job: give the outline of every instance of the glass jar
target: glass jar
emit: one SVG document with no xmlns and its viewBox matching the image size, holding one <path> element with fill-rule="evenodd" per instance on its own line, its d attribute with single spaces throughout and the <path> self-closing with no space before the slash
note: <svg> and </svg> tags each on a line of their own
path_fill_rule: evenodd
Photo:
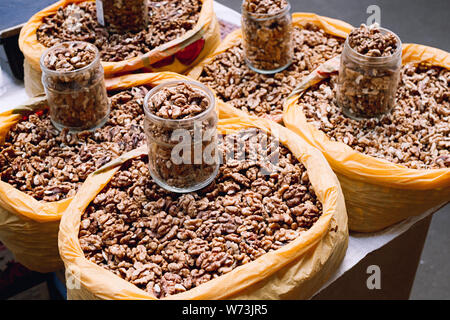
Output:
<svg viewBox="0 0 450 320">
<path fill-rule="evenodd" d="M 180 193 L 190 192 L 204 188 L 214 180 L 219 170 L 219 160 L 217 148 L 217 124 L 218 118 L 215 106 L 215 98 L 210 89 L 200 83 L 193 81 L 170 81 L 157 86 L 148 92 L 144 100 L 144 108 L 145 116 L 144 127 L 147 139 L 149 158 L 149 171 L 154 181 L 159 185 L 169 191 Z M 185 83 L 206 96 L 209 104 L 206 110 L 190 118 L 180 119 L 167 119 L 157 116 L 149 110 L 153 99 L 162 90 L 176 87 L 181 83 Z"/>
<path fill-rule="evenodd" d="M 97 48 L 92 44 L 86 42 L 76 41 L 70 41 L 56 45 L 47 50 L 42 56 L 40 60 L 40 64 L 42 72 L 42 81 L 47 96 L 50 118 L 54 126 L 59 130 L 66 128 L 73 132 L 88 130 L 93 130 L 101 126 L 107 121 L 110 111 L 110 106 L 106 90 L 104 79 L 104 71 L 100 61 L 100 55 Z M 52 70 L 47 67 L 45 62 L 53 53 L 53 58 L 57 50 L 73 48 L 80 45 L 92 52 L 95 56 L 92 62 L 81 68 L 70 71 L 64 71 Z M 74 59 L 83 59 L 75 56 Z"/>
<path fill-rule="evenodd" d="M 249 12 L 246 8 L 246 0 L 244 0 L 242 7 L 242 21 L 243 43 L 245 60 L 250 69 L 263 74 L 271 74 L 279 72 L 285 69 L 291 64 L 293 56 L 292 27 L 292 18 L 290 12 L 290 3 L 286 1 L 286 6 L 282 9 L 273 13 L 255 13 Z"/>
<path fill-rule="evenodd" d="M 3 76 L 3 72 L 0 64 L 0 96 L 2 96 L 7 90 L 6 83 L 4 83 Z"/>
<path fill-rule="evenodd" d="M 138 32 L 146 28 L 148 24 L 148 5 L 147 0 L 96 0 L 97 18 L 99 24 L 109 29 L 111 32 L 120 33 L 131 31 L 132 32 Z"/>
<path fill-rule="evenodd" d="M 394 53 L 388 56 L 374 57 L 364 55 L 359 53 L 350 46 L 348 36 L 345 42 L 341 58 L 337 89 L 337 104 L 341 107 L 344 114 L 349 117 L 358 120 L 375 117 L 380 117 L 390 112 L 394 106 L 396 93 L 400 77 L 400 73 L 402 58 L 402 45 L 399 37 L 387 29 L 379 28 L 381 33 L 385 34 L 389 32 L 394 35 L 397 41 L 397 47 Z"/>
</svg>

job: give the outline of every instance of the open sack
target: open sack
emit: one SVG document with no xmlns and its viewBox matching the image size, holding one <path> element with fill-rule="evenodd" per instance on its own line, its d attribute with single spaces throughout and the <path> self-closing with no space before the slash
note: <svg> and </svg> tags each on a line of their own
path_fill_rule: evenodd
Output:
<svg viewBox="0 0 450 320">
<path fill-rule="evenodd" d="M 219 25 L 213 9 L 213 0 L 203 0 L 203 5 L 197 22 L 193 29 L 187 32 L 181 37 L 166 43 L 140 56 L 122 61 L 116 62 L 110 62 L 102 61 L 105 73 L 105 77 L 135 72 L 141 70 L 148 72 L 153 72 L 170 71 L 179 73 L 183 73 L 200 61 L 217 47 L 220 42 L 220 34 Z M 41 80 L 41 73 L 39 61 L 46 47 L 37 40 L 36 32 L 45 17 L 55 14 L 60 7 L 65 7 L 71 4 L 79 4 L 87 0 L 61 0 L 37 13 L 22 27 L 19 40 L 19 46 L 25 57 L 24 67 L 25 77 L 25 88 L 29 96 L 35 96 L 41 94 L 43 91 Z"/>
<path fill-rule="evenodd" d="M 292 13 L 292 22 L 293 26 L 301 29 L 305 28 L 309 25 L 313 25 L 324 31 L 325 34 L 339 38 L 345 39 L 347 35 L 351 30 L 352 26 L 340 20 L 317 15 L 313 13 Z M 188 76 L 199 81 L 206 66 L 210 65 L 216 58 L 231 48 L 237 46 L 243 41 L 243 37 L 241 29 L 236 29 L 224 39 L 216 50 L 193 68 L 189 71 Z M 247 115 L 247 112 L 235 107 L 229 103 L 221 101 L 227 105 L 221 112 L 220 117 L 223 118 L 237 116 L 235 115 L 243 116 Z M 267 118 L 276 122 L 283 122 L 282 106 L 277 114 L 264 114 L 259 117 Z M 241 97 L 244 102 L 244 104 L 249 102 L 245 97 Z M 237 59 L 244 60 L 240 55 Z M 306 63 L 303 59 L 300 63 Z M 266 76 L 272 78 L 277 76 Z M 324 45 L 314 45 L 319 47 Z M 283 71 L 277 74 L 278 75 L 285 71 Z M 300 62 L 292 62 L 294 64 Z M 290 89 L 282 89 L 286 91 Z"/>
<path fill-rule="evenodd" d="M 414 169 L 382 159 L 373 157 L 359 152 L 344 143 L 330 140 L 328 136 L 308 122 L 304 113 L 298 103 L 299 98 L 312 86 L 329 77 L 331 73 L 339 71 L 339 57 L 328 61 L 310 74 L 285 102 L 283 121 L 286 126 L 295 132 L 309 144 L 319 149 L 325 156 L 339 179 L 345 196 L 349 219 L 349 230 L 364 232 L 371 232 L 383 229 L 409 217 L 416 216 L 428 210 L 439 208 L 450 200 L 450 168 L 430 169 Z M 410 63 L 450 68 L 450 54 L 441 50 L 417 44 L 403 44 L 403 64 Z"/>
<path fill-rule="evenodd" d="M 62 214 L 72 200 L 72 197 L 53 202 L 39 201 L 24 192 L 20 191 L 4 181 L 0 181 L 0 240 L 14 253 L 16 260 L 32 270 L 42 272 L 48 272 L 57 270 L 63 267 L 59 254 L 57 244 L 57 237 L 59 224 Z M 41 112 L 47 108 L 45 96 L 31 99 L 25 104 L 0 114 L 0 143 L 4 144 L 6 135 L 13 126 L 29 115 Z M 145 74 L 145 80 L 135 79 L 132 74 L 127 81 L 118 79 L 109 79 L 111 83 L 108 89 L 118 90 L 117 86 L 122 85 L 123 89 L 141 85 L 146 85 L 152 87 L 160 84 L 165 81 L 186 79 L 186 77 L 170 72 Z"/>
<path fill-rule="evenodd" d="M 255 260 L 239 266 L 229 272 L 186 291 L 168 296 L 164 299 L 300 299 L 310 298 L 324 283 L 338 266 L 345 255 L 348 239 L 347 219 L 344 200 L 338 181 L 325 159 L 317 150 L 302 142 L 296 134 L 287 129 L 267 120 L 250 118 L 219 120 L 218 131 L 223 134 L 230 134 L 246 128 L 257 128 L 278 138 L 306 168 L 316 194 L 323 206 L 323 213 L 309 230 L 305 231 L 292 241 L 276 250 L 267 252 Z M 68 298 L 73 299 L 155 299 L 157 298 L 86 258 L 80 244 L 79 235 L 81 216 L 91 202 L 120 169 L 121 165 L 128 159 L 132 159 L 148 154 L 144 146 L 127 154 L 106 166 L 102 171 L 91 175 L 68 207 L 61 220 L 59 236 L 59 249 L 66 268 L 67 281 L 71 284 L 68 288 Z"/>
</svg>

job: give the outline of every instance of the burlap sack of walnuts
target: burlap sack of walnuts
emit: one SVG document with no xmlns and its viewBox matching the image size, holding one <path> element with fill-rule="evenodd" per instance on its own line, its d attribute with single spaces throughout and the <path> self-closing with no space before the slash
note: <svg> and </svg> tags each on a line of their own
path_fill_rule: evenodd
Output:
<svg viewBox="0 0 450 320">
<path fill-rule="evenodd" d="M 45 273 L 57 270 L 63 267 L 58 251 L 57 238 L 60 219 L 64 211 L 73 198 L 68 198 L 55 202 L 46 202 L 37 200 L 7 183 L 0 181 L 0 239 L 13 253 L 17 261 L 32 270 Z M 25 104 L 0 114 L 0 145 L 4 143 L 6 135 L 12 126 L 21 120 L 24 114 L 41 110 L 47 107 L 46 97 L 37 97 L 31 99 Z M 188 78 L 171 72 L 145 74 L 145 79 L 136 79 L 132 75 L 126 80 L 122 81 L 114 78 L 110 79 L 109 89 L 127 88 L 143 84 L 154 86 L 158 85 L 165 81 L 186 79 Z"/>
<path fill-rule="evenodd" d="M 258 128 L 266 132 L 272 132 L 306 167 L 310 180 L 319 199 L 323 205 L 323 214 L 311 228 L 296 239 L 277 250 L 267 253 L 253 261 L 238 267 L 228 273 L 185 292 L 166 297 L 165 299 L 304 299 L 309 298 L 320 288 L 342 261 L 346 251 L 348 239 L 347 217 L 343 195 L 337 178 L 321 153 L 316 149 L 306 144 L 293 132 L 271 121 L 253 118 L 233 118 L 219 121 L 218 129 L 222 134 L 232 133 L 245 128 Z M 86 259 L 80 245 L 78 237 L 81 217 L 85 209 L 119 169 L 121 163 L 127 160 L 148 153 L 145 146 L 124 155 L 119 161 L 106 165 L 109 169 L 89 177 L 65 212 L 60 224 L 59 241 L 59 249 L 72 285 L 68 290 L 68 299 L 156 299 L 156 298 L 109 271 Z"/>
<path fill-rule="evenodd" d="M 134 72 L 138 70 L 144 70 L 148 72 L 155 72 L 170 71 L 178 73 L 183 73 L 203 59 L 209 54 L 214 51 L 220 42 L 220 27 L 213 9 L 213 0 L 202 0 L 203 4 L 198 21 L 193 29 L 187 32 L 181 37 L 160 46 L 141 56 L 118 62 L 102 62 L 104 69 L 105 77 L 111 77 L 118 74 L 124 74 Z M 64 7 L 70 4 L 84 2 L 87 0 L 61 0 L 33 15 L 29 20 L 22 28 L 19 40 L 19 46 L 25 57 L 24 66 L 25 73 L 24 80 L 27 94 L 32 97 L 43 93 L 43 87 L 41 81 L 41 73 L 39 61 L 41 56 L 46 49 L 37 39 L 36 33 L 44 17 L 55 14 L 60 7 Z M 152 65 L 162 60 L 172 56 L 189 46 L 202 42 L 202 48 L 199 54 L 191 64 L 185 65 L 175 58 L 172 63 L 163 67 L 152 67 Z"/>
<path fill-rule="evenodd" d="M 292 13 L 292 22 L 293 26 L 301 27 L 310 24 L 316 25 L 327 33 L 338 37 L 345 38 L 352 28 L 352 26 L 340 20 L 335 19 L 322 16 L 312 13 L 300 13 Z M 241 29 L 237 29 L 228 35 L 221 43 L 215 51 L 194 67 L 189 71 L 188 76 L 194 79 L 198 79 L 202 73 L 204 66 L 210 64 L 216 56 L 224 52 L 228 49 L 242 42 L 243 37 Z M 241 116 L 245 116 L 246 112 L 226 104 L 229 106 L 221 111 L 220 118 L 232 117 L 237 115 Z M 282 122 L 282 117 L 272 116 L 268 115 L 267 118 L 277 122 Z M 228 110 L 232 113 L 227 113 L 226 110 Z"/>
<path fill-rule="evenodd" d="M 364 232 L 371 232 L 380 230 L 412 216 L 416 216 L 428 210 L 442 206 L 450 200 L 450 168 L 424 170 L 410 169 L 400 164 L 396 164 L 360 153 L 343 143 L 330 140 L 324 133 L 308 123 L 302 110 L 297 104 L 298 97 L 308 88 L 324 79 L 329 77 L 330 73 L 339 71 L 339 56 L 325 63 L 304 79 L 303 85 L 299 86 L 285 102 L 283 120 L 285 125 L 296 133 L 309 144 L 321 150 L 339 179 L 345 196 L 348 213 L 350 230 Z M 403 44 L 403 63 L 425 63 L 450 69 L 450 53 L 438 49 L 416 44 Z"/>
</svg>

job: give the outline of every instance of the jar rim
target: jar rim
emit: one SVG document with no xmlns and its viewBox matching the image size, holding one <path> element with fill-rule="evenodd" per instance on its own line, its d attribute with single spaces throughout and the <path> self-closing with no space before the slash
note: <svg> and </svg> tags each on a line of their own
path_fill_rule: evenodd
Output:
<svg viewBox="0 0 450 320">
<path fill-rule="evenodd" d="M 153 120 L 169 123 L 176 124 L 183 124 L 191 122 L 205 118 L 211 110 L 215 109 L 215 98 L 214 94 L 210 88 L 203 84 L 197 81 L 189 80 L 171 80 L 160 84 L 149 91 L 144 98 L 144 105 L 143 107 L 145 115 L 149 118 Z M 152 96 L 157 92 L 166 87 L 178 85 L 179 84 L 184 84 L 193 85 L 199 88 L 205 92 L 208 98 L 210 103 L 207 109 L 198 114 L 193 117 L 181 119 L 168 119 L 160 117 L 156 115 L 150 111 L 148 106 L 151 95 Z"/>
<path fill-rule="evenodd" d="M 360 60 L 364 60 L 365 62 L 374 63 L 383 63 L 387 61 L 398 57 L 398 55 L 401 55 L 402 51 L 402 43 L 400 38 L 397 34 L 390 30 L 382 27 L 378 27 L 377 29 L 383 32 L 387 33 L 391 33 L 396 39 L 397 43 L 397 47 L 395 51 L 390 55 L 377 57 L 367 56 L 358 52 L 353 48 L 350 46 L 349 41 L 349 37 L 348 35 L 345 41 L 344 46 L 344 47 L 348 48 L 352 55 L 356 58 Z"/>
<path fill-rule="evenodd" d="M 64 41 L 49 48 L 45 50 L 41 56 L 40 61 L 41 70 L 46 73 L 50 74 L 59 75 L 73 75 L 79 73 L 81 73 L 86 70 L 90 68 L 100 60 L 100 54 L 98 48 L 93 44 L 88 42 L 82 41 Z M 51 51 L 69 44 L 85 44 L 91 48 L 95 53 L 95 57 L 92 62 L 85 66 L 79 69 L 68 71 L 64 71 L 52 70 L 45 66 L 44 59 Z"/>
<path fill-rule="evenodd" d="M 284 8 L 279 10 L 274 13 L 252 13 L 247 11 L 242 4 L 241 9 L 242 7 L 242 13 L 247 15 L 251 17 L 253 19 L 259 21 L 263 21 L 273 19 L 282 16 L 291 10 L 291 6 L 289 1 L 287 0 L 286 0 L 287 4 Z"/>
</svg>

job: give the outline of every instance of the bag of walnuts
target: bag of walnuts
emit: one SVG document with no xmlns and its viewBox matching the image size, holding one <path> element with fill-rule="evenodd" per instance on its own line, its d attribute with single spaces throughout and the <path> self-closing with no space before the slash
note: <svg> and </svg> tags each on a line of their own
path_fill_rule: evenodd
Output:
<svg viewBox="0 0 450 320">
<path fill-rule="evenodd" d="M 214 13 L 212 0 L 169 0 L 169 4 L 157 1 L 150 1 L 148 9 L 148 27 L 140 31 L 108 27 L 103 26 L 98 22 L 96 2 L 91 0 L 61 0 L 37 13 L 23 26 L 19 40 L 19 45 L 25 57 L 24 67 L 25 73 L 25 88 L 29 96 L 36 96 L 43 92 L 39 60 L 45 49 L 63 41 L 85 41 L 95 44 L 100 51 L 102 63 L 106 77 L 140 71 L 153 72 L 170 71 L 178 73 L 183 73 L 200 61 L 217 47 L 220 42 L 220 28 L 216 17 Z M 103 4 L 102 9 L 105 16 L 109 5 Z M 141 1 L 129 1 L 138 5 Z M 126 22 L 138 21 L 127 19 Z M 100 4 L 105 1 L 97 0 Z"/>
<path fill-rule="evenodd" d="M 169 72 L 145 74 L 145 80 L 135 79 L 129 83 L 113 78 L 107 80 L 111 110 L 110 117 L 104 126 L 93 131 L 88 131 L 72 134 L 65 130 L 59 132 L 51 123 L 49 116 L 47 102 L 45 97 L 32 98 L 28 103 L 0 114 L 0 240 L 14 253 L 16 260 L 32 270 L 44 273 L 57 270 L 63 267 L 59 254 L 57 244 L 58 229 L 61 216 L 88 175 L 113 159 L 145 143 L 145 135 L 143 129 L 144 113 L 142 109 L 144 96 L 150 88 L 169 80 L 182 80 L 188 77 Z M 118 88 L 118 84 L 122 84 L 122 88 Z"/>
<path fill-rule="evenodd" d="M 201 190 L 185 194 L 175 194 L 164 190 L 155 184 L 149 175 L 147 149 L 143 146 L 112 163 L 100 173 L 90 176 L 64 214 L 60 224 L 59 249 L 65 265 L 69 299 L 309 299 L 336 270 L 345 254 L 348 241 L 347 220 L 344 199 L 337 179 L 323 156 L 314 148 L 302 142 L 295 133 L 271 121 L 249 117 L 219 120 L 218 131 L 224 137 L 218 148 L 227 151 L 250 150 L 251 141 L 255 142 L 255 151 L 260 152 L 259 139 L 265 137 L 269 146 L 278 141 L 277 149 L 272 149 L 279 158 L 278 169 L 265 178 L 260 177 L 260 159 L 223 162 L 216 178 L 209 186 Z M 243 149 L 237 148 L 235 143 L 242 143 Z"/>
<path fill-rule="evenodd" d="M 284 111 L 284 124 L 299 135 L 306 142 L 322 151 L 339 179 L 345 196 L 349 219 L 349 230 L 364 232 L 378 231 L 405 219 L 441 207 L 450 200 L 450 143 L 449 139 L 450 105 L 448 85 L 450 78 L 450 54 L 441 50 L 417 44 L 404 44 L 399 86 L 397 90 L 395 106 L 390 113 L 380 118 L 354 120 L 344 116 L 335 99 L 340 57 L 328 61 L 308 76 L 286 101 Z"/>
<path fill-rule="evenodd" d="M 197 65 L 187 75 L 201 82 L 212 88 L 219 99 L 230 106 L 233 110 L 231 116 L 248 114 L 273 120 L 277 122 L 282 122 L 283 104 L 284 99 L 300 84 L 303 77 L 307 75 L 324 62 L 341 53 L 346 35 L 351 31 L 352 26 L 342 21 L 309 13 L 292 13 L 292 41 L 293 53 L 292 62 L 289 67 L 275 74 L 261 74 L 254 71 L 246 65 L 243 43 L 242 29 L 235 30 L 226 37 L 215 51 Z M 219 117 L 223 118 L 231 115 L 222 112 Z"/>
<path fill-rule="evenodd" d="M 16 260 L 32 270 L 44 273 L 60 269 L 63 265 L 58 253 L 57 238 L 59 223 L 62 214 L 72 199 L 65 199 L 53 202 L 42 202 L 15 188 L 10 184 L 0 180 L 0 239 L 14 254 Z M 0 116 L 0 140 L 3 146 L 10 130 L 23 116 L 27 112 L 44 108 L 45 98 L 34 98 L 28 105 L 4 112 Z M 1 158 L 2 167 L 10 165 L 2 152 Z"/>
</svg>

